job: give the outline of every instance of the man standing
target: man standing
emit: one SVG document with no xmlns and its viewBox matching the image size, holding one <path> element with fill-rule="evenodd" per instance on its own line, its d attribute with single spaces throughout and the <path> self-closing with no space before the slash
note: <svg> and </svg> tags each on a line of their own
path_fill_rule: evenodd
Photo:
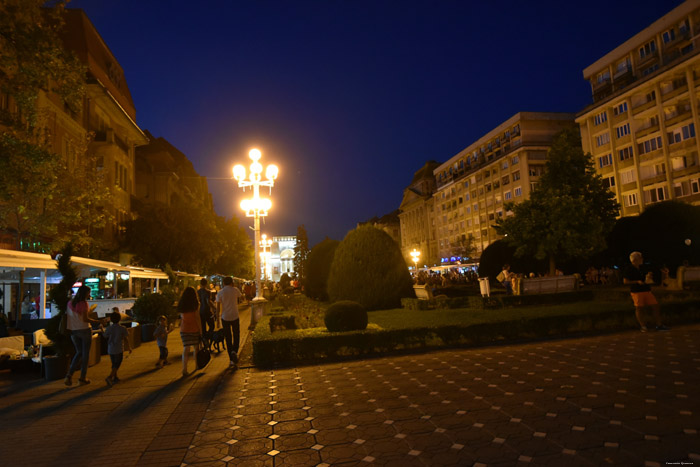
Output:
<svg viewBox="0 0 700 467">
<path fill-rule="evenodd" d="M 213 305 L 210 293 L 207 287 L 208 280 L 205 278 L 200 279 L 200 286 L 197 293 L 200 304 L 200 311 L 201 327 L 204 336 L 210 336 L 213 331 L 214 331 L 215 327 L 213 312 Z"/>
<path fill-rule="evenodd" d="M 659 305 L 651 291 L 650 285 L 646 282 L 647 272 L 642 268 L 643 260 L 642 253 L 635 251 L 630 254 L 631 265 L 625 269 L 623 277 L 624 284 L 630 285 L 630 291 L 635 307 L 635 314 L 642 332 L 647 332 L 647 328 L 642 313 L 645 307 L 649 307 L 652 309 L 656 324 L 656 331 L 666 331 L 669 329 L 662 324 Z"/>
<path fill-rule="evenodd" d="M 236 369 L 238 361 L 238 353 L 240 337 L 240 328 L 238 308 L 238 298 L 243 295 L 240 290 L 233 285 L 233 278 L 229 276 L 223 279 L 224 287 L 217 293 L 216 302 L 220 312 L 226 345 L 229 355 L 231 368 Z"/>
</svg>

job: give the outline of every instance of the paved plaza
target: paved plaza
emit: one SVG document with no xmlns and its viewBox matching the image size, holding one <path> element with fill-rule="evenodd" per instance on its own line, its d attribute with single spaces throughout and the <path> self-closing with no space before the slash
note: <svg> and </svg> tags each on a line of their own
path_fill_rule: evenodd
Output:
<svg viewBox="0 0 700 467">
<path fill-rule="evenodd" d="M 218 355 L 204 371 L 180 379 L 181 345 L 177 331 L 170 336 L 171 365 L 156 371 L 157 348 L 153 342 L 143 344 L 123 363 L 122 382 L 109 389 L 103 381 L 109 370 L 108 357 L 89 370 L 90 386 L 65 388 L 62 381 L 48 382 L 9 374 L 0 386 L 0 464 L 11 466 L 145 465 L 164 466 L 196 465 L 285 466 L 348 465 L 447 466 L 519 465 L 584 466 L 598 465 L 661 466 L 684 462 L 700 465 L 700 409 L 697 399 L 700 376 L 700 325 L 690 325 L 662 333 L 626 332 L 602 336 L 470 349 L 459 349 L 275 370 L 261 370 L 249 367 L 229 373 L 225 354 Z M 247 326 L 248 311 L 241 317 Z"/>
</svg>

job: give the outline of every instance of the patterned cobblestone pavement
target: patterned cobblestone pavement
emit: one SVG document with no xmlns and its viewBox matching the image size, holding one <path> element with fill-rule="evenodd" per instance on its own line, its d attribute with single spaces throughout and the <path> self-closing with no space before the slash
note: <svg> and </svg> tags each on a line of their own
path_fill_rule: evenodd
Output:
<svg viewBox="0 0 700 467">
<path fill-rule="evenodd" d="M 90 369 L 92 386 L 65 388 L 61 382 L 21 381 L 0 386 L 0 465 L 210 465 L 255 466 L 380 465 L 420 466 L 549 465 L 555 466 L 626 465 L 664 466 L 672 462 L 700 463 L 700 409 L 697 398 L 700 363 L 700 324 L 660 333 L 627 332 L 604 336 L 437 352 L 267 371 L 247 367 L 230 374 L 221 354 L 205 370 L 182 380 L 178 361 L 162 370 L 150 370 L 158 350 L 153 343 L 144 344 L 125 362 L 123 382 L 110 389 L 97 383 L 109 370 L 105 360 Z M 181 352 L 176 334 L 171 336 L 171 355 L 177 360 Z"/>
<path fill-rule="evenodd" d="M 697 401 L 700 326 L 689 326 L 662 333 L 626 333 L 532 344 L 434 352 L 424 354 L 270 371 L 249 369 L 223 381 L 184 458 L 184 464 L 293 466 L 304 465 L 398 465 L 402 466 L 523 465 L 660 465 L 681 461 L 700 463 L 700 408 Z"/>
</svg>

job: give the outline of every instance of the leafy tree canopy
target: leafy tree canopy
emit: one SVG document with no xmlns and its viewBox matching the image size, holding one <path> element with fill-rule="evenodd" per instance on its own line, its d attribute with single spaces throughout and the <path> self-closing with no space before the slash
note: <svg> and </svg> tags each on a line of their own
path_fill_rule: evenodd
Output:
<svg viewBox="0 0 700 467">
<path fill-rule="evenodd" d="M 0 4 L 0 72 L 0 90 L 13 98 L 19 108 L 21 117 L 33 128 L 37 118 L 36 102 L 40 91 L 52 92 L 59 96 L 74 113 L 79 110 L 84 90 L 85 69 L 76 56 L 64 48 L 59 34 L 64 25 L 62 14 L 66 1 L 24 0 L 3 0 Z M 5 115 L 4 124 L 11 120 L 19 124 L 17 117 Z"/>
<path fill-rule="evenodd" d="M 496 222 L 496 229 L 515 250 L 515 256 L 533 255 L 536 259 L 548 259 L 550 274 L 554 274 L 557 262 L 579 257 L 588 257 L 605 248 L 605 237 L 613 227 L 619 208 L 612 192 L 604 186 L 601 177 L 596 174 L 591 155 L 583 153 L 579 131 L 575 126 L 561 131 L 554 137 L 544 172 L 528 200 L 518 204 L 508 203 L 505 208 L 514 214 Z"/>
<path fill-rule="evenodd" d="M 208 272 L 247 277 L 251 277 L 253 269 L 253 255 L 251 241 L 236 219 L 228 220 L 216 216 L 214 212 L 194 202 L 177 198 L 170 206 L 160 203 L 145 203 L 137 205 L 138 218 L 126 223 L 125 244 L 141 263 L 147 266 L 164 268 L 167 263 L 175 270 L 204 273 Z"/>
</svg>

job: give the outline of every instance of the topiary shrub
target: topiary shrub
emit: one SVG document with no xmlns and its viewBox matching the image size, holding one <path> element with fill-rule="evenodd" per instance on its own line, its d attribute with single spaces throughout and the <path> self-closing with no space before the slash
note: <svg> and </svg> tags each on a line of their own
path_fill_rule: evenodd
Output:
<svg viewBox="0 0 700 467">
<path fill-rule="evenodd" d="M 317 300 L 328 301 L 327 284 L 330 270 L 336 249 L 341 242 L 327 238 L 312 248 L 307 259 L 307 273 L 305 293 L 308 297 Z"/>
<path fill-rule="evenodd" d="M 399 308 L 403 297 L 414 297 L 412 281 L 405 261 L 398 245 L 386 232 L 368 225 L 364 225 L 348 233 L 336 249 L 329 276 L 327 288 L 329 299 L 333 301 L 346 300 L 357 301 L 368 310 Z"/>
<path fill-rule="evenodd" d="M 363 330 L 367 328 L 368 322 L 368 316 L 366 311 L 360 303 L 347 300 L 337 302 L 331 305 L 326 311 L 324 321 L 328 330 L 334 332 L 341 332 Z"/>
<path fill-rule="evenodd" d="M 167 317 L 169 322 L 173 322 L 177 317 L 178 314 L 169 298 L 162 294 L 158 293 L 144 295 L 138 298 L 133 305 L 133 309 L 134 319 L 140 323 L 145 324 L 151 324 L 156 323 L 157 319 L 163 314 Z"/>
</svg>

